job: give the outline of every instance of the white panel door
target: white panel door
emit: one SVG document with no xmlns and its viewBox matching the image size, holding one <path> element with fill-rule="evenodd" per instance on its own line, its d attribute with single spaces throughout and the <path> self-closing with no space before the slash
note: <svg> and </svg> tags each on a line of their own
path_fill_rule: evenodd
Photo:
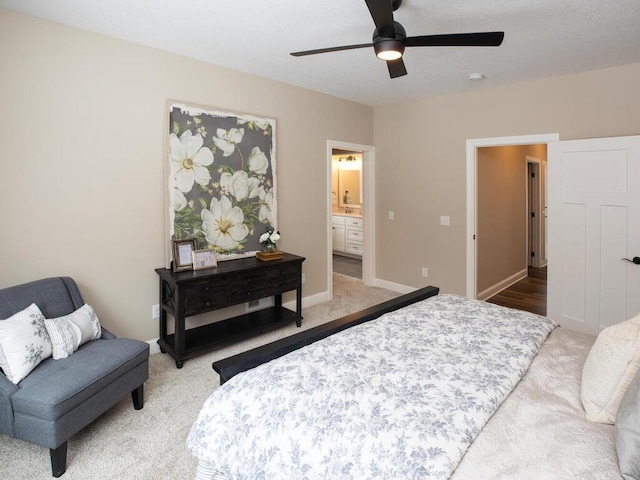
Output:
<svg viewBox="0 0 640 480">
<path fill-rule="evenodd" d="M 597 334 L 601 329 L 628 319 L 640 312 L 640 265 L 624 260 L 640 256 L 640 136 L 554 142 L 548 143 L 548 273 L 547 314 L 563 327 Z"/>
</svg>

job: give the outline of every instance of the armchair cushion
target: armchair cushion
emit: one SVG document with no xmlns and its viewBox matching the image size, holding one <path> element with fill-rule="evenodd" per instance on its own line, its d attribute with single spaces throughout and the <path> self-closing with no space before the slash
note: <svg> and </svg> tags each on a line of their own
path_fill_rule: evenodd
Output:
<svg viewBox="0 0 640 480">
<path fill-rule="evenodd" d="M 0 367 L 8 379 L 16 385 L 44 360 L 51 356 L 52 351 L 48 333 L 45 327 L 45 319 L 37 305 L 31 304 L 26 308 L 5 319 L 0 322 Z"/>
<path fill-rule="evenodd" d="M 13 407 L 16 415 L 22 414 L 34 416 L 47 420 L 54 421 L 63 414 L 88 399 L 137 365 L 147 361 L 149 348 L 148 344 L 136 340 L 120 338 L 109 340 L 97 340 L 84 345 L 70 357 L 58 360 L 51 358 L 40 364 L 38 368 L 23 380 L 18 391 L 13 396 Z"/>
</svg>

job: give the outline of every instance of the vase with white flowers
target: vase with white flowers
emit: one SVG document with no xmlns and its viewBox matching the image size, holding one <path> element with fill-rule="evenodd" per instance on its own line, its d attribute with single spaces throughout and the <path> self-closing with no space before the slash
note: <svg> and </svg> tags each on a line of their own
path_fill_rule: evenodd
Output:
<svg viewBox="0 0 640 480">
<path fill-rule="evenodd" d="M 277 242 L 281 237 L 278 231 L 272 230 L 268 230 L 260 236 L 259 241 L 263 246 L 263 251 L 268 252 L 277 252 Z"/>
</svg>

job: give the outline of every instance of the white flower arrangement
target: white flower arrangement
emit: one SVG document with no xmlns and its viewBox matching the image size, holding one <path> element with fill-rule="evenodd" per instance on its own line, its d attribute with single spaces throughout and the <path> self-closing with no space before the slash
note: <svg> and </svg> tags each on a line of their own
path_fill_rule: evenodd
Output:
<svg viewBox="0 0 640 480">
<path fill-rule="evenodd" d="M 260 236 L 259 241 L 262 244 L 267 245 L 271 245 L 275 246 L 277 241 L 281 238 L 279 231 L 269 230 L 268 231 L 264 233 Z"/>
</svg>

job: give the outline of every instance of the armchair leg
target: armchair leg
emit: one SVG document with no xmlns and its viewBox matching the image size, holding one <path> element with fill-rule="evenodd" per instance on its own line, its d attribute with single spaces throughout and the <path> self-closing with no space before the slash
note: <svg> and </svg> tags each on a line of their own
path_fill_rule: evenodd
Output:
<svg viewBox="0 0 640 480">
<path fill-rule="evenodd" d="M 134 407 L 135 410 L 139 410 L 143 408 L 144 404 L 144 384 L 142 384 L 136 389 L 131 392 L 133 401 Z"/>
<path fill-rule="evenodd" d="M 65 473 L 66 469 L 67 447 L 67 442 L 65 442 L 57 448 L 50 449 L 50 454 L 52 470 L 52 475 L 57 478 L 61 476 Z"/>
</svg>

